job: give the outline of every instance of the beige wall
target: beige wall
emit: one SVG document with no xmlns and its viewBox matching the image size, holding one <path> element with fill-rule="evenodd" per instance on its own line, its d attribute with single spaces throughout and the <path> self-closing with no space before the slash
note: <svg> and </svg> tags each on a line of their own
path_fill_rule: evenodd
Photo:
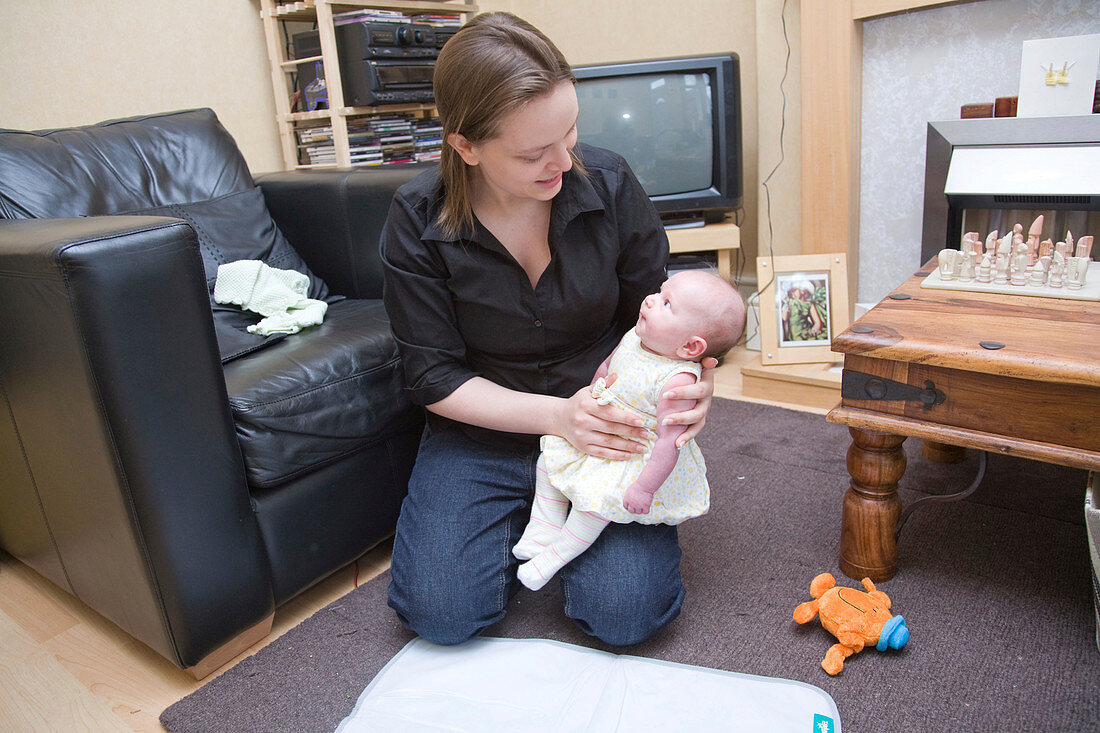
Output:
<svg viewBox="0 0 1100 733">
<path fill-rule="evenodd" d="M 212 107 L 239 144 L 253 172 L 281 168 L 270 79 L 257 0 L 37 0 L 30 2 L 0 1 L 0 64 L 6 79 L 0 90 L 0 127 L 31 129 L 87 124 L 118 117 L 200 106 Z M 742 238 L 747 261 L 745 275 L 754 275 L 758 235 L 765 250 L 773 242 L 776 255 L 800 252 L 797 3 L 780 0 L 682 0 L 677 3 L 641 0 L 486 0 L 479 8 L 516 12 L 544 30 L 574 64 L 731 51 L 740 55 L 742 79 L 745 209 Z M 784 86 L 787 98 L 783 161 L 769 183 L 773 236 L 769 240 L 761 181 L 779 162 L 780 84 L 786 52 L 779 12 L 786 4 L 787 32 L 793 47 L 792 65 Z"/>
<path fill-rule="evenodd" d="M 281 168 L 271 84 L 258 0 L 36 0 L 29 2 L 0 0 L 0 68 L 5 76 L 0 88 L 0 128 L 37 129 L 96 123 L 107 119 L 196 107 L 211 107 L 236 140 L 254 172 Z"/>
</svg>

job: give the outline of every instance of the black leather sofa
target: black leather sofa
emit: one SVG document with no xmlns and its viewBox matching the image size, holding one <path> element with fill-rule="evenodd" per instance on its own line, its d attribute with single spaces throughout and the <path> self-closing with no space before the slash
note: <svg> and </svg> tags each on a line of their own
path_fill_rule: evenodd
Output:
<svg viewBox="0 0 1100 733">
<path fill-rule="evenodd" d="M 424 416 L 404 398 L 400 362 L 382 305 L 378 236 L 394 190 L 418 171 L 414 167 L 351 171 L 309 171 L 271 174 L 254 181 L 235 143 L 210 110 L 191 110 L 54 131 L 0 131 L 0 481 L 0 546 L 170 660 L 202 677 L 268 632 L 274 608 L 346 564 L 392 533 L 417 447 Z M 310 275 L 310 296 L 330 303 L 323 324 L 292 335 L 259 336 L 245 330 L 260 316 L 212 301 L 217 265 L 244 258 Z"/>
</svg>

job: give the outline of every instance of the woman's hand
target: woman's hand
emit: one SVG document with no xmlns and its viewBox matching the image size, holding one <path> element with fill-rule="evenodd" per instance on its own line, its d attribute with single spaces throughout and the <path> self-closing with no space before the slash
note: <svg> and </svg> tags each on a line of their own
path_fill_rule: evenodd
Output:
<svg viewBox="0 0 1100 733">
<path fill-rule="evenodd" d="M 557 433 L 579 450 L 589 455 L 621 461 L 645 450 L 645 446 L 640 442 L 652 437 L 652 433 L 644 427 L 641 418 L 613 405 L 600 405 L 592 395 L 591 387 L 584 387 L 562 403 L 562 407 L 557 420 L 558 428 Z M 615 375 L 610 375 L 605 380 L 605 385 L 609 387 L 614 383 Z"/>
<path fill-rule="evenodd" d="M 674 388 L 667 391 L 663 396 L 668 399 L 695 400 L 695 408 L 667 416 L 663 422 L 667 425 L 686 425 L 686 429 L 676 442 L 677 449 L 681 448 L 702 430 L 711 405 L 714 389 L 714 370 L 718 363 L 716 359 L 708 357 L 703 359 L 701 378 L 693 384 Z"/>
</svg>

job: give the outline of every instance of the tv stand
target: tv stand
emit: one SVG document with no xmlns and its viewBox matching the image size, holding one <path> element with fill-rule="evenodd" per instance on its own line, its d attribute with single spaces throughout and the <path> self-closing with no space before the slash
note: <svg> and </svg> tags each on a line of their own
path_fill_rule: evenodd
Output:
<svg viewBox="0 0 1100 733">
<path fill-rule="evenodd" d="M 670 230 L 702 227 L 706 225 L 706 219 L 700 214 L 684 214 L 682 215 L 662 216 L 662 222 L 665 229 Z"/>
<path fill-rule="evenodd" d="M 719 273 L 727 279 L 732 281 L 732 255 L 734 250 L 740 248 L 740 230 L 730 216 L 720 222 L 673 229 L 666 228 L 671 254 L 677 254 L 694 252 L 713 251 L 717 253 L 718 267 Z"/>
</svg>

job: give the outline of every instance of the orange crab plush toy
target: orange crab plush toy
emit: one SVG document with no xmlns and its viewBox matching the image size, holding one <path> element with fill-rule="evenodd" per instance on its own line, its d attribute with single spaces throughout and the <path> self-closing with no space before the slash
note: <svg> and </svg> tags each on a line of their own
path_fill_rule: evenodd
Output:
<svg viewBox="0 0 1100 733">
<path fill-rule="evenodd" d="M 909 639 L 909 631 L 903 617 L 890 615 L 891 602 L 887 594 L 876 589 L 869 577 L 861 580 L 866 592 L 846 587 L 838 587 L 832 574 L 824 573 L 815 577 L 811 583 L 810 592 L 814 600 L 798 604 L 792 618 L 802 625 L 819 615 L 822 626 L 836 637 L 839 643 L 833 645 L 827 652 L 821 664 L 824 670 L 832 676 L 842 671 L 844 659 L 871 644 L 880 651 L 903 648 Z"/>
</svg>

